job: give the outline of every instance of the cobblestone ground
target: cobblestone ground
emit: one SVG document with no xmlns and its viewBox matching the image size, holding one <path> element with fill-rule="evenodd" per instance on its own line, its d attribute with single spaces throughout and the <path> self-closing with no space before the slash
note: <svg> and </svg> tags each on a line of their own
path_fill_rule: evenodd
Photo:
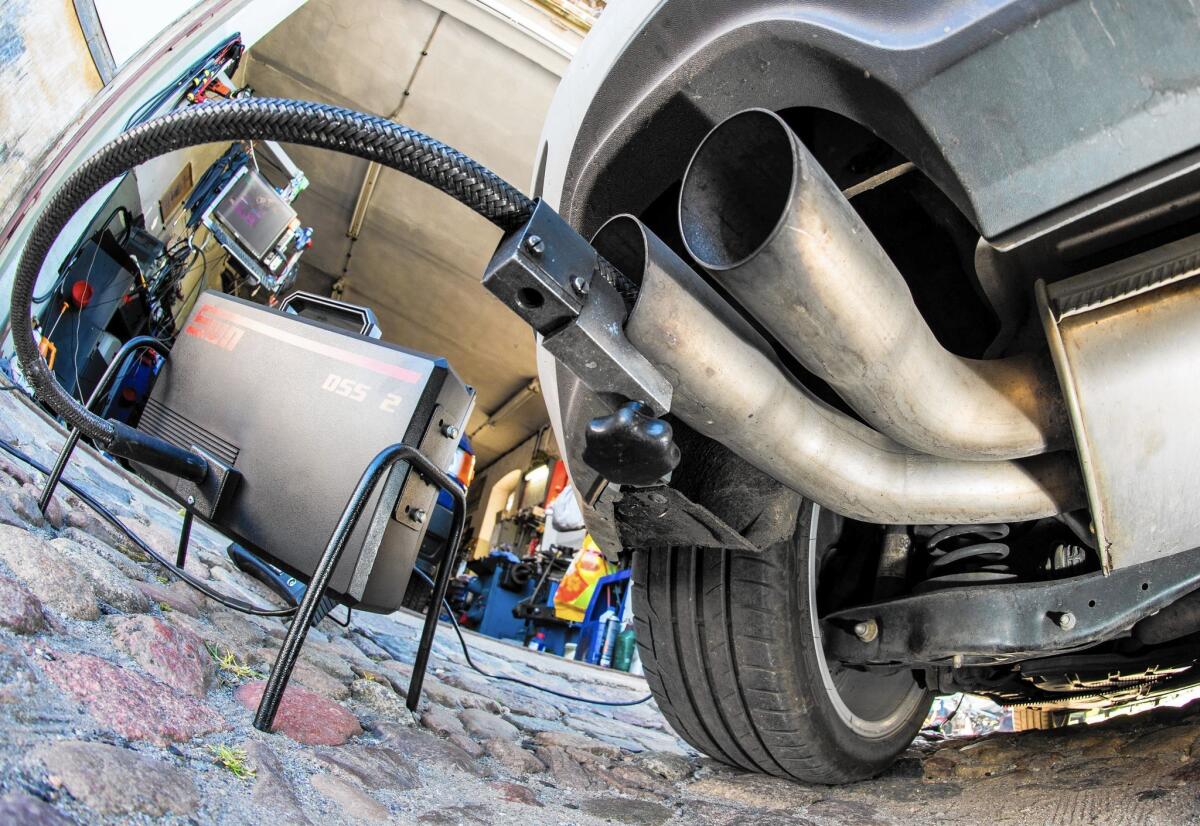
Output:
<svg viewBox="0 0 1200 826">
<path fill-rule="evenodd" d="M 254 731 L 250 718 L 285 625 L 233 613 L 166 578 L 71 496 L 60 496 L 44 520 L 34 505 L 39 476 L 0 458 L 0 824 L 123 823 L 394 823 L 862 824 L 922 822 L 1177 823 L 1199 820 L 1200 708 L 1166 710 L 1089 728 L 936 743 L 919 741 L 884 778 L 840 788 L 810 786 L 738 772 L 698 756 L 673 735 L 652 703 L 624 709 L 583 705 L 484 678 L 468 669 L 448 628 L 440 631 L 424 700 L 417 716 L 403 705 L 420 620 L 416 616 L 358 617 L 350 630 L 326 621 L 311 637 L 280 712 L 278 733 Z M 471 635 L 476 660 L 483 668 L 579 694 L 631 699 L 647 691 L 643 680 L 546 657 Z M 95 493 L 160 551 L 171 552 L 180 519 L 172 505 L 82 450 L 67 475 Z M 187 568 L 222 592 L 262 603 L 273 597 L 227 562 L 220 537 L 200 529 Z M 48 464 L 62 436 L 12 393 L 0 393 L 0 435 Z"/>
</svg>

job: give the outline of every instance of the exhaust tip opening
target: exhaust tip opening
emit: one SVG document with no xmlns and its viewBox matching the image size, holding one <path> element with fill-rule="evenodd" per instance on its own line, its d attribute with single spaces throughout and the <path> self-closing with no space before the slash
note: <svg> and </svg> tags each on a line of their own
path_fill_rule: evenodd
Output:
<svg viewBox="0 0 1200 826">
<path fill-rule="evenodd" d="M 591 244 L 597 252 L 624 275 L 635 283 L 641 285 L 647 262 L 647 241 L 642 223 L 634 215 L 622 214 L 611 218 L 602 225 L 591 239 Z"/>
<path fill-rule="evenodd" d="M 750 109 L 732 116 L 717 126 L 706 136 L 697 149 L 684 176 L 680 198 L 679 219 L 683 241 L 690 255 L 706 269 L 727 270 L 745 262 L 773 237 L 785 215 L 794 179 L 796 162 L 790 129 L 778 116 L 768 110 Z"/>
</svg>

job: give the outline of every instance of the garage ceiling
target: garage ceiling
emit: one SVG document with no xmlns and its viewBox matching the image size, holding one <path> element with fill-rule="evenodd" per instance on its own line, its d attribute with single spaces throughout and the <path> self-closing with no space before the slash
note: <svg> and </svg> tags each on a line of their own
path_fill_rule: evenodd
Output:
<svg viewBox="0 0 1200 826">
<path fill-rule="evenodd" d="M 457 17 L 418 0 L 310 0 L 252 49 L 246 76 L 257 95 L 317 100 L 359 109 L 412 126 L 466 152 L 524 190 L 529 187 L 540 128 L 558 80 L 557 74 Z M 386 168 L 379 177 L 358 239 L 352 242 L 346 235 L 368 164 L 363 161 L 303 147 L 287 147 L 312 184 L 295 204 L 302 220 L 315 228 L 314 245 L 302 261 L 301 287 L 328 294 L 331 283 L 346 271 L 345 299 L 374 308 L 387 341 L 445 357 L 479 395 L 467 432 L 474 432 L 504 403 L 527 387 L 536 374 L 532 332 L 479 285 L 480 276 L 501 234 L 491 224 L 437 191 Z M 496 425 L 485 428 L 473 438 L 480 469 L 513 448 L 548 422 L 541 397 L 535 395 Z M 430 0 L 444 7 L 472 5 Z"/>
</svg>

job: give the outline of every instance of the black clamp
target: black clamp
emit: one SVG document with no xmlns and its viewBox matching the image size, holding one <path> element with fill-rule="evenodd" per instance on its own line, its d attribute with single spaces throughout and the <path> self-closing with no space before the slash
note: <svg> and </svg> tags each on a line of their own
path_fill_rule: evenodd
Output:
<svg viewBox="0 0 1200 826">
<path fill-rule="evenodd" d="M 585 446 L 582 459 L 605 478 L 616 484 L 641 487 L 659 484 L 677 467 L 681 458 L 680 448 L 674 443 L 672 428 L 668 422 L 653 416 L 653 411 L 642 402 L 630 401 L 621 406 L 615 413 L 590 420 L 585 435 Z"/>
</svg>

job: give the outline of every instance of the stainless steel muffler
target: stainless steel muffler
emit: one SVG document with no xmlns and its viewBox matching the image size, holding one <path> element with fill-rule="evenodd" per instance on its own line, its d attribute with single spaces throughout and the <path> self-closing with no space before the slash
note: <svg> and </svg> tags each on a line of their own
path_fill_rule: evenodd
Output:
<svg viewBox="0 0 1200 826">
<path fill-rule="evenodd" d="M 734 115 L 713 129 L 698 148 L 684 178 L 680 202 L 681 229 L 688 251 L 807 368 L 830 384 L 865 421 L 902 444 L 932 455 L 969 460 L 1007 459 L 1031 456 L 1071 445 L 1070 429 L 1056 376 L 1048 355 L 1025 355 L 978 361 L 953 355 L 939 344 L 918 310 L 901 274 L 838 188 L 783 120 L 767 110 L 752 109 Z"/>
<path fill-rule="evenodd" d="M 835 512 L 864 521 L 885 524 L 977 523 L 1030 520 L 1078 508 L 1086 502 L 1073 456 L 1054 453 L 1018 461 L 973 462 L 938 458 L 912 451 L 821 402 L 793 380 L 774 362 L 768 346 L 718 294 L 633 216 L 617 216 L 600 228 L 592 243 L 602 255 L 642 286 L 625 328 L 627 339 L 675 385 L 671 412 L 699 432 L 723 444 L 772 477 Z"/>
</svg>

